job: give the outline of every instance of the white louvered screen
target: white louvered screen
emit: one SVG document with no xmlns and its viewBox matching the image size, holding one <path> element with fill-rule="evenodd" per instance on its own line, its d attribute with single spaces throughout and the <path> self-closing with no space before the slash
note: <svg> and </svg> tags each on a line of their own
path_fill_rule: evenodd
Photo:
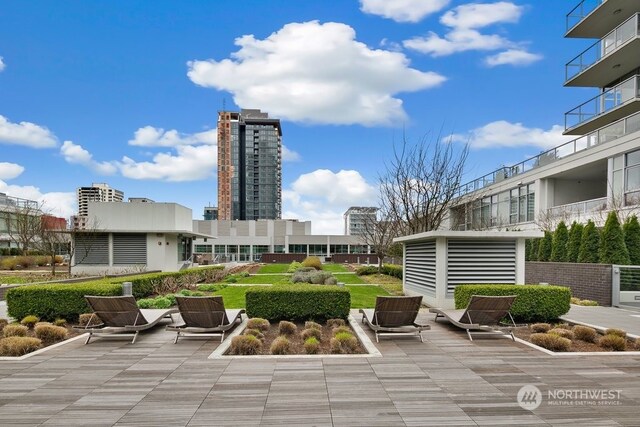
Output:
<svg viewBox="0 0 640 427">
<path fill-rule="evenodd" d="M 427 242 L 411 244 L 406 245 L 405 285 L 408 289 L 421 294 L 426 294 L 434 297 L 436 293 L 436 256 L 435 241 L 431 242 Z"/>
<path fill-rule="evenodd" d="M 113 234 L 113 261 L 114 265 L 147 264 L 147 240 L 145 234 Z"/>
<path fill-rule="evenodd" d="M 516 242 L 512 240 L 448 240 L 448 257 L 447 270 L 448 274 L 447 293 L 453 294 L 456 285 L 463 284 L 515 284 L 516 278 Z"/>
<path fill-rule="evenodd" d="M 74 242 L 74 256 L 76 265 L 83 264 L 88 264 L 109 265 L 109 254 L 108 249 L 109 247 L 107 234 L 90 234 L 84 235 L 79 233 L 75 235 Z"/>
</svg>

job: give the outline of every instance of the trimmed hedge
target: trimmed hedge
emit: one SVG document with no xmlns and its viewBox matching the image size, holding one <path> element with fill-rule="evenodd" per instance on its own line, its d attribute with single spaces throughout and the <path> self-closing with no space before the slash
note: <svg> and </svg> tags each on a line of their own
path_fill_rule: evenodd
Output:
<svg viewBox="0 0 640 427">
<path fill-rule="evenodd" d="M 301 285 L 294 284 L 266 287 L 252 287 L 246 291 L 246 310 L 249 317 L 258 317 L 267 319 L 271 321 L 284 320 L 306 320 L 310 319 L 325 320 L 331 318 L 346 318 L 349 314 L 351 299 L 348 289 L 333 286 L 313 285 Z"/>
<path fill-rule="evenodd" d="M 86 295 L 117 296 L 122 294 L 122 287 L 118 284 L 92 283 L 82 283 L 78 284 L 56 284 L 23 286 L 10 289 L 6 295 L 8 313 L 12 318 L 21 319 L 29 315 L 35 315 L 41 319 L 52 320 L 59 317 L 67 319 L 77 319 L 80 314 L 91 311 L 84 297 Z"/>
<path fill-rule="evenodd" d="M 571 293 L 569 287 L 541 285 L 468 285 L 458 285 L 455 289 L 454 297 L 456 309 L 465 309 L 472 295 L 492 295 L 496 296 L 517 295 L 510 312 L 516 321 L 529 322 L 546 322 L 554 320 L 567 313 L 570 308 Z"/>
</svg>

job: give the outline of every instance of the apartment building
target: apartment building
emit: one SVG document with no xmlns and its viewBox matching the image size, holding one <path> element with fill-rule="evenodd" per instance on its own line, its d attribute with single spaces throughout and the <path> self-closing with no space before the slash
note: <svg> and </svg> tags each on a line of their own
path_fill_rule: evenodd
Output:
<svg viewBox="0 0 640 427">
<path fill-rule="evenodd" d="M 86 187 L 79 187 L 76 191 L 78 207 L 78 211 L 77 215 L 72 217 L 73 229 L 84 229 L 91 225 L 88 224 L 88 207 L 90 202 L 122 202 L 124 198 L 124 194 L 122 191 L 112 188 L 107 183 L 94 183 L 90 186 Z"/>
<path fill-rule="evenodd" d="M 575 139 L 513 166 L 501 168 L 462 186 L 459 196 L 450 213 L 450 228 L 458 230 L 496 228 L 529 229 L 563 220 L 567 222 L 592 220 L 601 224 L 609 210 L 634 211 L 640 206 L 640 0 L 582 0 L 566 16 L 567 27 L 565 37 L 572 38 L 594 39 L 588 47 L 565 65 L 565 87 L 595 87 L 594 96 L 565 113 L 565 135 L 576 135 Z"/>
<path fill-rule="evenodd" d="M 344 235 L 364 236 L 367 224 L 375 222 L 377 218 L 376 215 L 378 208 L 374 207 L 350 207 L 343 216 L 344 218 Z"/>
<path fill-rule="evenodd" d="M 253 109 L 243 109 L 239 112 L 219 111 L 218 124 L 218 214 L 220 220 L 242 220 L 279 219 L 281 215 L 281 181 L 282 167 L 281 163 L 282 131 L 279 119 L 269 118 L 268 113 Z"/>
</svg>

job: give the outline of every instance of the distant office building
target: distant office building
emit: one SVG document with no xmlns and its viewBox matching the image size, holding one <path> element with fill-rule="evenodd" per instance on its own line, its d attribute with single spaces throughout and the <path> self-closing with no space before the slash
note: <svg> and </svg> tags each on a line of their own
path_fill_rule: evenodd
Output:
<svg viewBox="0 0 640 427">
<path fill-rule="evenodd" d="M 218 217 L 222 220 L 240 220 L 281 219 L 281 160 L 282 132 L 279 119 L 269 118 L 268 114 L 255 109 L 243 109 L 239 112 L 219 111 L 218 124 Z"/>
<path fill-rule="evenodd" d="M 378 208 L 374 207 L 351 207 L 344 213 L 344 234 L 349 235 L 360 236 L 364 235 L 367 223 L 376 222 L 376 215 Z"/>
<path fill-rule="evenodd" d="M 17 212 L 39 212 L 39 205 L 37 201 L 25 199 L 9 196 L 4 193 L 0 193 L 0 249 L 18 248 L 18 246 L 12 237 L 12 233 L 9 227 L 12 221 L 13 215 Z"/>
<path fill-rule="evenodd" d="M 217 220 L 218 218 L 218 208 L 209 206 L 204 208 L 204 220 Z"/>
<path fill-rule="evenodd" d="M 146 198 L 131 197 L 127 199 L 129 203 L 154 203 L 154 200 L 153 200 Z"/>
<path fill-rule="evenodd" d="M 107 183 L 94 183 L 89 187 L 81 187 L 77 189 L 78 213 L 76 216 L 72 217 L 74 228 L 79 228 L 83 229 L 87 227 L 88 208 L 89 202 L 122 202 L 124 198 L 124 194 L 122 191 L 112 188 Z"/>
</svg>

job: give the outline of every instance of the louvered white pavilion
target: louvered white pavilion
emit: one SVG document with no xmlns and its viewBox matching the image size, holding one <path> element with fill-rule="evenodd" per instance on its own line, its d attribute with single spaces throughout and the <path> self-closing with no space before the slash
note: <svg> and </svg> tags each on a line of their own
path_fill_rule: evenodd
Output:
<svg viewBox="0 0 640 427">
<path fill-rule="evenodd" d="M 403 263 L 404 267 L 403 286 L 405 295 L 423 295 L 423 302 L 431 307 L 454 308 L 454 290 L 458 284 L 524 284 L 525 272 L 525 239 L 543 237 L 542 231 L 460 231 L 438 230 L 398 238 L 393 241 L 403 243 L 404 251 Z"/>
</svg>

